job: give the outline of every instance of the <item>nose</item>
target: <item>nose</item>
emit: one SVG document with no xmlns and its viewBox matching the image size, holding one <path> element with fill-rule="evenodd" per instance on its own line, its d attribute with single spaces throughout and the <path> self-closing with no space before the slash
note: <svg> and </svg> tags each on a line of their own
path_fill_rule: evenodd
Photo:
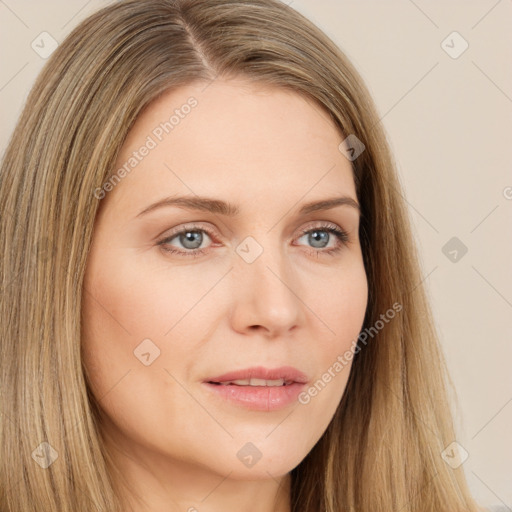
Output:
<svg viewBox="0 0 512 512">
<path fill-rule="evenodd" d="M 259 331 L 268 338 L 286 337 L 292 329 L 296 328 L 302 324 L 304 317 L 304 303 L 298 281 L 284 255 L 278 249 L 274 251 L 266 250 L 251 264 L 241 259 L 236 262 L 232 277 L 233 281 L 232 310 L 231 320 L 233 328 L 238 332 L 249 334 Z"/>
</svg>

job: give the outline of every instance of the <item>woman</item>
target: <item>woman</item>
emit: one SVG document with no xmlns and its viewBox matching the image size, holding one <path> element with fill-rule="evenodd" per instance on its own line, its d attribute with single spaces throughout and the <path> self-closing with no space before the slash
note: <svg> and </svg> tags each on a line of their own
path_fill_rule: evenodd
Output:
<svg viewBox="0 0 512 512">
<path fill-rule="evenodd" d="M 22 448 L 6 450 L 1 462 L 1 504 L 4 511 L 187 511 L 244 510 L 256 512 L 423 511 L 476 511 L 460 467 L 445 463 L 445 451 L 455 440 L 445 389 L 445 369 L 423 287 L 402 194 L 379 118 L 363 81 L 345 56 L 324 34 L 291 8 L 274 0 L 127 0 L 103 9 L 80 24 L 52 55 L 33 88 L 7 150 L 0 175 L 2 258 L 1 347 L 2 445 Z"/>
</svg>

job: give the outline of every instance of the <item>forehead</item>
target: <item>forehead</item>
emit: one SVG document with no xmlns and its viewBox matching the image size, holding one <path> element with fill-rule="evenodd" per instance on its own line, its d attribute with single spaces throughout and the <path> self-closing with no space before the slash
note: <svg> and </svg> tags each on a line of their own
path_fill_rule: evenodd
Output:
<svg viewBox="0 0 512 512">
<path fill-rule="evenodd" d="M 351 164 L 338 149 L 343 137 L 327 113 L 309 98 L 290 90 L 236 79 L 226 80 L 216 79 L 212 83 L 196 82 L 164 93 L 143 111 L 130 131 L 116 162 L 116 169 L 125 166 L 145 146 L 149 147 L 130 170 L 128 179 L 123 180 L 114 192 L 131 201 L 145 197 L 177 192 L 215 196 L 220 193 L 227 198 L 235 197 L 241 201 L 250 200 L 281 201 L 287 196 L 296 200 L 308 193 L 308 199 L 334 192 L 356 195 Z"/>
</svg>

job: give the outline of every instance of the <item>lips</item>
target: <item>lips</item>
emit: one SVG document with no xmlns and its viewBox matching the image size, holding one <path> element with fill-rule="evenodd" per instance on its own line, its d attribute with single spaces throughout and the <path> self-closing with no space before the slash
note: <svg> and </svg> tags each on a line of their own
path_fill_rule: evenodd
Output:
<svg viewBox="0 0 512 512">
<path fill-rule="evenodd" d="M 287 386 L 296 383 L 302 384 L 307 383 L 309 379 L 304 373 L 293 367 L 289 366 L 284 366 L 273 369 L 258 366 L 236 371 L 234 371 L 210 378 L 204 381 L 211 384 L 224 385 L 253 386 L 266 386 L 270 387 Z"/>
<path fill-rule="evenodd" d="M 206 379 L 202 384 L 205 393 L 211 398 L 236 407 L 240 407 L 254 411 L 267 412 L 276 411 L 290 406 L 297 403 L 298 396 L 309 380 L 306 374 L 291 366 L 284 366 L 272 369 L 259 366 L 227 373 Z"/>
</svg>

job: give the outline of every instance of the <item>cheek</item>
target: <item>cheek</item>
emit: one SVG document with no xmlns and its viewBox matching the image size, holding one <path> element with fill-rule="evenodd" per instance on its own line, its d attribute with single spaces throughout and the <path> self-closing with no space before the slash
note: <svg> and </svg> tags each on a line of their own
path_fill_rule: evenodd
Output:
<svg viewBox="0 0 512 512">
<path fill-rule="evenodd" d="M 132 339 L 134 341 L 152 337 L 165 340 L 171 337 L 170 332 L 179 330 L 181 326 L 186 324 L 188 329 L 194 324 L 189 317 L 200 313 L 203 300 L 225 271 L 216 267 L 199 271 L 191 267 L 181 266 L 174 267 L 165 261 L 156 263 L 150 259 L 142 264 L 139 257 L 129 258 L 121 254 L 118 259 L 111 261 L 103 259 L 101 267 L 96 266 L 92 260 L 88 287 L 93 291 L 94 301 L 90 296 L 91 310 L 95 316 L 93 324 L 102 325 L 102 331 L 109 330 L 111 335 Z"/>
<path fill-rule="evenodd" d="M 94 293 L 85 293 L 83 307 L 82 355 L 92 392 L 104 413 L 105 427 L 112 432 L 110 426 L 114 425 L 115 437 L 119 432 L 138 443 L 158 447 L 160 440 L 167 441 L 169 426 L 169 410 L 175 414 L 185 408 L 176 391 L 176 384 L 170 375 L 176 374 L 171 360 L 179 360 L 185 368 L 191 355 L 174 347 L 170 350 L 170 339 L 162 335 L 173 326 L 174 320 L 166 314 L 180 298 L 154 288 L 155 284 L 146 276 L 138 272 L 129 273 L 121 266 L 108 266 L 103 259 L 103 265 L 99 272 L 91 265 L 91 273 L 86 284 Z M 173 437 L 179 440 L 183 428 Z"/>
<path fill-rule="evenodd" d="M 318 310 L 317 314 L 325 325 L 326 329 L 325 343 L 322 344 L 324 354 L 332 359 L 332 356 L 340 351 L 345 351 L 357 337 L 362 327 L 366 311 L 368 299 L 368 286 L 366 274 L 362 260 L 354 259 L 339 272 L 332 272 L 331 278 L 323 280 L 327 284 L 322 293 L 317 294 L 315 303 Z"/>
<path fill-rule="evenodd" d="M 92 250 L 84 282 L 82 348 L 83 358 L 93 394 L 110 415 L 123 415 L 118 421 L 127 426 L 130 422 L 140 423 L 143 418 L 130 415 L 130 410 L 145 411 L 148 418 L 162 410 L 162 399 L 172 411 L 184 407 L 176 398 L 176 390 L 179 386 L 170 375 L 174 376 L 180 381 L 185 381 L 197 361 L 196 346 L 204 336 L 204 325 L 209 325 L 214 320 L 205 317 L 204 303 L 198 304 L 218 278 L 218 271 L 212 275 L 202 272 L 200 278 L 183 267 L 170 270 L 169 266 L 156 268 L 151 264 L 143 265 L 125 255 L 118 255 L 105 251 L 100 254 Z"/>
<path fill-rule="evenodd" d="M 346 266 L 342 272 L 333 273 L 325 293 L 316 295 L 317 299 L 315 303 L 317 308 L 315 312 L 321 320 L 323 336 L 319 336 L 316 340 L 316 350 L 311 352 L 312 357 L 316 360 L 316 367 L 319 369 L 310 387 L 305 390 L 299 398 L 299 402 L 304 406 L 312 408 L 320 423 L 326 428 L 336 409 L 346 387 L 352 365 L 352 361 L 358 336 L 362 329 L 368 301 L 368 286 L 365 270 L 361 260 L 354 260 L 352 264 Z"/>
</svg>

